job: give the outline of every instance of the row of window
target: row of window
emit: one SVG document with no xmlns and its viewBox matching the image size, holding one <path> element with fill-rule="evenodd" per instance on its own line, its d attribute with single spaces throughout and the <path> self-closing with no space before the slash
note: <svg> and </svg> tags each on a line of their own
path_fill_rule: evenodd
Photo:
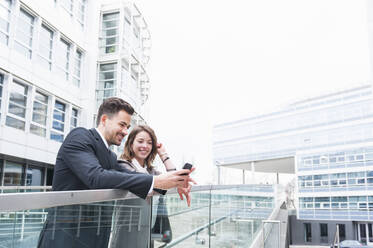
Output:
<svg viewBox="0 0 373 248">
<path fill-rule="evenodd" d="M 85 15 L 86 5 L 86 0 L 58 0 L 63 9 L 68 12 L 71 16 L 76 18 L 76 20 L 80 23 L 83 28 L 84 26 Z"/>
<path fill-rule="evenodd" d="M 373 196 L 340 196 L 336 197 L 299 197 L 299 205 L 300 209 L 351 209 L 368 210 L 373 211 Z"/>
<path fill-rule="evenodd" d="M 332 147 L 338 145 L 354 144 L 373 141 L 373 132 L 372 123 L 361 123 L 350 126 L 346 126 L 324 130 L 320 130 L 276 137 L 268 137 L 256 140 L 248 140 L 240 142 L 228 143 L 223 145 L 215 146 L 214 151 L 215 160 L 230 162 L 238 162 L 242 159 L 250 159 L 255 160 L 269 158 L 274 158 L 278 156 L 293 156 L 297 151 L 301 152 L 311 149 L 318 149 Z M 298 161 L 298 170 L 307 169 L 302 163 Z M 344 163 L 339 163 L 338 167 L 344 167 Z M 310 137 L 312 137 L 311 141 L 304 142 Z M 313 167 L 307 167 L 311 169 Z"/>
<path fill-rule="evenodd" d="M 119 41 L 120 35 L 119 37 L 120 29 L 120 19 L 119 21 L 120 16 L 119 12 L 113 12 L 111 13 L 104 13 L 102 16 L 101 29 L 100 33 L 99 48 L 100 54 L 109 54 L 113 53 L 118 52 L 120 43 Z M 123 35 L 123 46 L 131 44 L 135 50 L 141 47 L 142 39 L 140 39 L 140 27 L 134 21 L 131 30 L 131 24 L 130 17 L 128 11 L 124 11 L 124 16 Z M 132 42 L 128 38 L 133 37 Z M 128 49 L 128 46 L 123 48 Z"/>
<path fill-rule="evenodd" d="M 81 80 L 81 73 L 83 52 L 59 33 L 56 29 L 54 29 L 42 21 L 41 25 L 39 26 L 36 21 L 39 17 L 30 13 L 21 7 L 15 14 L 17 17 L 17 23 L 11 24 L 11 6 L 12 2 L 9 0 L 0 2 L 0 43 L 14 48 L 18 52 L 30 59 L 35 59 L 39 65 L 50 71 L 54 71 L 62 78 L 67 81 L 72 80 L 73 84 L 79 87 Z M 9 38 L 9 33 L 11 28 L 13 28 L 15 33 L 14 39 L 11 45 Z M 35 38 L 37 41 L 38 47 L 34 48 Z M 35 37 L 37 33 L 39 37 Z"/>
<path fill-rule="evenodd" d="M 0 160 L 0 166 L 1 186 L 38 186 L 51 185 L 53 176 L 53 168 L 46 168 L 42 166 L 34 164 L 22 163 L 12 161 L 4 160 Z"/>
<path fill-rule="evenodd" d="M 373 160 L 373 147 L 366 147 L 352 150 L 335 152 L 315 155 L 302 157 L 299 160 L 299 167 L 316 166 L 321 166 L 330 164 L 343 163 L 347 162 L 349 163 L 358 162 L 366 160 Z"/>
<path fill-rule="evenodd" d="M 100 101 L 103 99 L 113 96 L 118 95 L 117 89 L 118 75 L 117 70 L 118 72 L 118 67 L 117 63 L 109 63 L 105 64 L 100 64 L 99 67 L 98 83 L 97 88 L 97 100 Z M 120 77 L 121 77 L 121 82 L 120 89 L 126 89 L 128 95 L 134 95 L 139 92 L 137 87 L 137 83 L 139 75 L 137 71 L 131 69 L 131 74 L 129 73 L 128 66 L 129 63 L 125 60 L 122 60 L 122 65 Z M 131 68 L 132 66 L 135 64 L 131 64 Z"/>
<path fill-rule="evenodd" d="M 77 108 L 41 91 L 40 89 L 29 85 L 16 79 L 14 79 L 7 84 L 8 97 L 6 96 L 8 103 L 5 109 L 6 115 L 5 124 L 10 127 L 16 128 L 25 131 L 44 137 L 48 137 L 59 142 L 63 142 L 65 134 L 74 128 L 78 126 L 78 118 L 79 112 Z M 0 107 L 3 99 L 2 89 L 4 82 L 4 75 L 0 73 Z"/>
<path fill-rule="evenodd" d="M 328 237 L 328 224 L 326 223 L 317 223 L 319 224 L 320 236 L 320 243 L 327 243 L 329 242 Z M 303 223 L 304 230 L 304 234 L 305 242 L 312 242 L 312 227 L 311 223 Z M 341 241 L 345 240 L 346 236 L 346 231 L 345 224 L 337 224 L 339 228 L 339 235 L 340 241 Z M 315 225 L 317 224 L 316 222 Z"/>
<path fill-rule="evenodd" d="M 365 184 L 373 185 L 373 171 L 363 171 L 359 172 L 340 173 L 328 174 L 312 175 L 302 176 L 298 176 L 298 183 L 300 188 L 315 187 L 336 186 L 367 185 Z"/>
<path fill-rule="evenodd" d="M 315 110 L 304 113 L 296 113 L 290 116 L 279 117 L 275 119 L 265 120 L 258 122 L 253 122 L 245 123 L 223 129 L 222 128 L 214 130 L 215 140 L 219 142 L 229 140 L 240 140 L 276 134 L 281 134 L 293 131 L 301 130 L 331 125 L 333 124 L 346 122 L 351 120 L 362 119 L 370 117 L 373 115 L 372 100 L 363 99 L 361 101 L 343 104 L 343 105 L 334 106 Z"/>
</svg>

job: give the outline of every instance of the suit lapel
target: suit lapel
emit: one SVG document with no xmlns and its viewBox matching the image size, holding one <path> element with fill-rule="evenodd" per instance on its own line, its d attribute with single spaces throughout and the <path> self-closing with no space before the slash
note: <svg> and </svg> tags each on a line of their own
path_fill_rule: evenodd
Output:
<svg viewBox="0 0 373 248">
<path fill-rule="evenodd" d="M 95 128 L 90 129 L 90 130 L 95 138 L 96 142 L 96 153 L 98 158 L 101 165 L 104 169 L 110 169 L 114 168 L 114 163 L 113 165 L 114 160 L 115 160 L 116 163 L 116 159 L 115 158 L 113 161 L 113 155 L 114 155 L 106 146 L 100 135 Z"/>
</svg>

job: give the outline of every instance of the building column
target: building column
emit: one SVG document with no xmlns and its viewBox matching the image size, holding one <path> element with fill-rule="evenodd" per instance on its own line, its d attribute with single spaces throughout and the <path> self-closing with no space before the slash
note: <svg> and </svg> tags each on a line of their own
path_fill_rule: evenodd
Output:
<svg viewBox="0 0 373 248">
<path fill-rule="evenodd" d="M 255 166 L 254 162 L 251 162 L 251 181 L 254 185 L 255 183 Z"/>
<path fill-rule="evenodd" d="M 242 184 L 245 184 L 245 171 L 243 168 L 242 173 Z"/>
<path fill-rule="evenodd" d="M 279 173 L 277 171 L 276 176 L 276 184 L 279 184 Z"/>
<path fill-rule="evenodd" d="M 217 161 L 216 164 L 218 171 L 218 185 L 222 184 L 221 183 L 221 170 L 220 165 Z"/>
</svg>

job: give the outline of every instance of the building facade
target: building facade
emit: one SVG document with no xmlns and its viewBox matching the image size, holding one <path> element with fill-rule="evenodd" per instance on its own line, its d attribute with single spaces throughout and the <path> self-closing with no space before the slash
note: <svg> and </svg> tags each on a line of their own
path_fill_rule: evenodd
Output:
<svg viewBox="0 0 373 248">
<path fill-rule="evenodd" d="M 315 240 L 322 240 L 318 238 L 312 240 L 312 233 L 318 237 L 322 228 L 324 237 L 322 243 L 330 243 L 332 239 L 328 233 L 335 232 L 336 224 L 351 223 L 353 238 L 370 245 L 373 241 L 373 132 L 373 101 L 371 84 L 358 87 L 296 102 L 276 112 L 216 126 L 214 130 L 215 135 L 214 146 L 214 161 L 219 161 L 219 165 L 228 168 L 236 168 L 267 172 L 282 172 L 282 167 L 287 173 L 291 171 L 296 175 L 295 204 L 297 211 L 297 219 L 303 221 L 304 227 L 303 244 L 315 244 Z M 322 226 L 319 231 L 311 231 L 316 225 L 306 221 L 323 221 L 330 224 Z"/>
<path fill-rule="evenodd" d="M 1 186 L 36 186 L 51 185 L 54 163 L 59 147 L 70 130 L 78 126 L 94 128 L 97 109 L 102 100 L 111 96 L 119 96 L 134 106 L 136 113 L 133 119 L 134 123 L 144 122 L 147 110 L 145 106 L 148 95 L 149 79 L 145 70 L 149 57 L 150 34 L 142 14 L 133 3 L 118 1 L 58 0 L 38 1 L 2 0 L 0 4 L 0 156 Z"/>
</svg>

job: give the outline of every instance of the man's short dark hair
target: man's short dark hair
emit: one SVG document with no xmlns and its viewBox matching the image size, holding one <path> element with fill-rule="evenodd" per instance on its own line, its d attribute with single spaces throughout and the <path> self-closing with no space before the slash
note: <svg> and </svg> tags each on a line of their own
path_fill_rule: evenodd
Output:
<svg viewBox="0 0 373 248">
<path fill-rule="evenodd" d="M 105 99 L 99 108 L 96 122 L 97 126 L 99 125 L 101 117 L 105 114 L 111 117 L 119 112 L 123 110 L 130 115 L 133 115 L 134 111 L 133 107 L 128 103 L 122 99 L 117 97 L 112 97 Z"/>
</svg>

